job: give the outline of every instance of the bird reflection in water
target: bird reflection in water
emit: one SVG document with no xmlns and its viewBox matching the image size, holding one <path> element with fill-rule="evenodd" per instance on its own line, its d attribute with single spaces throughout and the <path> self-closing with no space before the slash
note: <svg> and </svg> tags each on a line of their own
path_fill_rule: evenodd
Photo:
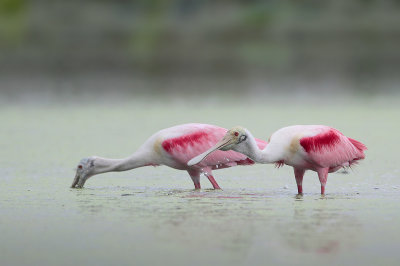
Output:
<svg viewBox="0 0 400 266">
<path fill-rule="evenodd" d="M 304 207 L 304 203 L 302 197 L 296 197 L 293 213 L 293 219 L 287 222 L 279 223 L 278 229 L 285 246 L 300 252 L 324 254 L 335 254 L 341 249 L 354 247 L 360 234 L 360 223 L 354 217 L 343 212 L 340 208 L 328 209 L 325 203 L 330 202 L 330 198 L 319 198 L 320 203 L 318 207 L 310 208 Z"/>
</svg>

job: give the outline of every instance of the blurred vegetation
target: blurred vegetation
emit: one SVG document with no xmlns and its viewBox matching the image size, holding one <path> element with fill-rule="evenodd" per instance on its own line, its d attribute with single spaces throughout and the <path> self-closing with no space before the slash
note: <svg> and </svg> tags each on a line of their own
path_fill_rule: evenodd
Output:
<svg viewBox="0 0 400 266">
<path fill-rule="evenodd" d="M 17 46 L 22 43 L 26 28 L 26 0 L 0 0 L 0 41 L 0 49 L 3 49 L 9 46 Z"/>
<path fill-rule="evenodd" d="M 246 0 L 217 1 L 205 0 L 140 0 L 136 1 L 122 0 L 85 1 L 37 0 L 0 0 L 0 70 L 17 71 L 43 71 L 69 73 L 92 71 L 125 71 L 129 73 L 141 73 L 158 76 L 169 75 L 225 76 L 230 77 L 256 76 L 281 79 L 289 76 L 294 78 L 337 77 L 348 79 L 396 79 L 399 71 L 400 61 L 400 0 L 325 0 L 272 0 L 268 1 Z"/>
</svg>

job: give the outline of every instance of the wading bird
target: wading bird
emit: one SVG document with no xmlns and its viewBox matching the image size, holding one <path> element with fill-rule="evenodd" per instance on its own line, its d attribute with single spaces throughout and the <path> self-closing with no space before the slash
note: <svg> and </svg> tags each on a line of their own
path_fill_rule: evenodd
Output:
<svg viewBox="0 0 400 266">
<path fill-rule="evenodd" d="M 107 172 L 116 172 L 129 170 L 144 166 L 153 166 L 164 165 L 181 170 L 186 170 L 189 174 L 194 183 L 195 189 L 200 189 L 200 175 L 203 173 L 209 180 L 215 189 L 220 189 L 212 174 L 212 170 L 226 168 L 238 165 L 251 165 L 255 163 L 245 155 L 232 151 L 218 151 L 214 153 L 197 165 L 188 166 L 187 162 L 196 155 L 203 152 L 211 147 L 226 134 L 227 130 L 223 128 L 212 125 L 202 124 L 185 124 L 161 130 L 152 136 L 132 155 L 123 159 L 108 159 L 95 156 L 82 159 L 77 167 L 76 175 L 71 186 L 73 188 L 82 188 L 87 179 L 95 175 Z M 266 142 L 256 139 L 252 139 L 260 149 L 266 147 Z"/>
<path fill-rule="evenodd" d="M 297 125 L 283 128 L 273 133 L 267 145 L 264 149 L 260 149 L 251 133 L 246 129 L 242 127 L 236 127 L 228 131 L 226 135 L 213 147 L 207 151 L 195 157 L 188 162 L 189 166 L 196 165 L 209 156 L 212 156 L 212 152 L 218 150 L 233 150 L 245 154 L 252 160 L 258 163 L 274 163 L 278 167 L 283 166 L 285 164 L 293 167 L 298 189 L 298 193 L 302 195 L 302 182 L 304 174 L 306 170 L 312 170 L 317 172 L 321 185 L 321 194 L 325 194 L 325 189 L 328 173 L 334 172 L 342 168 L 350 167 L 355 164 L 360 160 L 365 158 L 364 151 L 368 148 L 360 142 L 345 136 L 337 130 L 328 126 L 318 125 Z"/>
</svg>

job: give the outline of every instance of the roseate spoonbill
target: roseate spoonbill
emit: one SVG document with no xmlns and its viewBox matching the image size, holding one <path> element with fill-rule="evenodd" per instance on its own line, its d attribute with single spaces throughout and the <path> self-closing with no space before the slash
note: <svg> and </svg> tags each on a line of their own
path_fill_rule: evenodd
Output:
<svg viewBox="0 0 400 266">
<path fill-rule="evenodd" d="M 306 170 L 312 170 L 317 172 L 321 185 L 321 194 L 325 194 L 325 189 L 328 173 L 335 172 L 341 168 L 350 167 L 355 164 L 360 160 L 365 158 L 364 151 L 368 148 L 360 142 L 345 136 L 337 130 L 328 126 L 318 125 L 296 125 L 283 128 L 273 133 L 267 145 L 264 149 L 260 149 L 250 131 L 242 127 L 236 127 L 229 130 L 223 138 L 213 147 L 201 154 L 195 157 L 188 162 L 189 166 L 196 165 L 210 155 L 216 150 L 233 150 L 245 154 L 252 160 L 258 163 L 275 163 L 278 168 L 286 164 L 293 167 L 298 189 L 298 193 L 302 195 L 302 182 L 304 174 Z"/>
<path fill-rule="evenodd" d="M 70 188 L 82 188 L 87 179 L 94 175 L 115 171 L 125 171 L 144 166 L 153 166 L 164 165 L 181 170 L 186 170 L 189 174 L 194 183 L 195 189 L 200 189 L 200 175 L 203 173 L 209 180 L 215 189 L 220 189 L 212 174 L 212 170 L 231 167 L 238 165 L 251 165 L 255 163 L 245 155 L 232 151 L 218 151 L 214 153 L 197 165 L 191 166 L 187 165 L 188 160 L 198 154 L 203 152 L 211 147 L 226 134 L 227 129 L 212 125 L 202 124 L 184 124 L 161 130 L 150 137 L 135 153 L 128 157 L 123 159 L 108 159 L 95 156 L 82 159 L 77 167 L 76 175 Z M 252 139 L 260 148 L 264 148 L 266 144 L 263 140 Z"/>
</svg>

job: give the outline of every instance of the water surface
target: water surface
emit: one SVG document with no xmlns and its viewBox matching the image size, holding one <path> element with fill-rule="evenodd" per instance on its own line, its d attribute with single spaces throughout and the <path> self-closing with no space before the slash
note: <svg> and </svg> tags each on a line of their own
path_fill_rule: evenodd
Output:
<svg viewBox="0 0 400 266">
<path fill-rule="evenodd" d="M 272 105 L 256 104 L 240 109 L 238 103 L 220 106 L 214 103 L 189 105 L 177 103 L 149 103 L 139 100 L 120 104 L 67 105 L 63 106 L 5 105 L 1 107 L 0 154 L 0 208 L 1 212 L 0 227 L 0 265 L 69 265 L 73 264 L 120 265 L 201 265 L 207 263 L 215 265 L 320 265 L 324 263 L 332 265 L 397 265 L 400 260 L 400 184 L 398 160 L 398 140 L 400 107 L 363 103 L 324 106 L 320 104 L 295 105 L 279 104 Z M 93 155 L 119 158 L 129 155 L 149 136 L 162 128 L 188 122 L 202 122 L 228 127 L 243 125 L 250 129 L 255 136 L 266 140 L 275 129 L 292 124 L 327 124 L 340 129 L 344 134 L 359 140 L 368 145 L 367 158 L 349 174 L 329 174 L 326 197 L 319 196 L 319 181 L 314 171 L 306 173 L 303 186 L 305 193 L 303 197 L 296 197 L 296 184 L 290 166 L 276 169 L 271 165 L 257 165 L 249 167 L 238 167 L 215 171 L 215 178 L 224 190 L 214 191 L 206 178 L 202 177 L 202 191 L 194 191 L 192 182 L 186 172 L 163 167 L 146 167 L 122 173 L 109 173 L 90 178 L 82 190 L 70 189 L 76 165 L 82 157 Z"/>
</svg>

